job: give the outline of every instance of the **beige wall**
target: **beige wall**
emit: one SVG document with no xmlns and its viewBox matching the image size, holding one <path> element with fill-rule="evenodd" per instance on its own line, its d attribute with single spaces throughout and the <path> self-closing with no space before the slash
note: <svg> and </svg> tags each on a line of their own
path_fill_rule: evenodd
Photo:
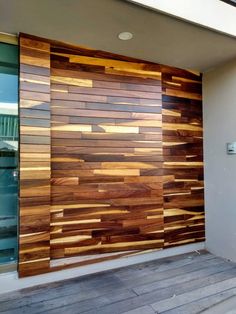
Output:
<svg viewBox="0 0 236 314">
<path fill-rule="evenodd" d="M 205 74 L 203 78 L 204 120 L 204 147 L 205 169 L 206 231 L 206 247 L 214 254 L 236 261 L 236 155 L 226 155 L 226 142 L 236 141 L 236 60 L 235 60 Z"/>
</svg>

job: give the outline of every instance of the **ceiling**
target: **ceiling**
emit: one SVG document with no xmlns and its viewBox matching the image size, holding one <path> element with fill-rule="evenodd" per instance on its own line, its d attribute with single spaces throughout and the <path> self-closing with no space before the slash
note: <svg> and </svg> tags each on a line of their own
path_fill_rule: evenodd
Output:
<svg viewBox="0 0 236 314">
<path fill-rule="evenodd" d="M 136 5 L 122 0 L 19 0 L 0 0 L 0 32 L 17 33 L 22 32 L 79 45 L 125 55 L 159 63 L 190 69 L 205 71 L 236 57 L 236 39 L 177 19 Z M 121 31 L 128 31 L 133 33 L 133 39 L 129 41 L 120 41 L 117 36 Z"/>
</svg>

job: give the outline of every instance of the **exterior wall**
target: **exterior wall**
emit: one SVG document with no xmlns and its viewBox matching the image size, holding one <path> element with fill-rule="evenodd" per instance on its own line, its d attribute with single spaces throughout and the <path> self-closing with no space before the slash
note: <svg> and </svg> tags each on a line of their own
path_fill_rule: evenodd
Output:
<svg viewBox="0 0 236 314">
<path fill-rule="evenodd" d="M 52 171 L 51 216 L 51 259 L 79 256 L 78 262 L 92 261 L 129 255 L 133 251 L 138 252 L 148 249 L 162 249 L 164 243 L 162 153 L 162 128 L 161 99 L 162 95 L 159 64 L 155 66 L 155 72 L 148 71 L 143 64 L 118 60 L 109 60 L 104 56 L 99 58 L 77 55 L 77 51 L 59 47 L 51 47 L 51 113 L 52 117 L 51 132 Z"/>
<path fill-rule="evenodd" d="M 162 86 L 163 90 L 162 105 L 162 114 L 163 150 L 164 192 L 164 219 L 165 239 L 164 246 L 169 247 L 191 242 L 194 238 L 196 242 L 204 240 L 204 198 L 203 167 L 203 144 L 202 121 L 202 106 L 201 95 L 202 91 L 201 76 L 197 76 L 190 72 L 169 68 L 166 70 L 162 66 Z"/>
<path fill-rule="evenodd" d="M 79 266 L 129 255 L 142 253 L 146 250 L 157 250 L 167 247 L 204 240 L 203 184 L 202 167 L 201 75 L 188 71 L 172 68 L 104 52 L 90 50 L 21 34 L 20 43 L 20 58 L 21 62 L 20 75 L 20 123 L 21 127 L 20 174 L 21 190 L 20 219 L 20 255 L 19 272 L 21 277 L 75 266 Z"/>
<path fill-rule="evenodd" d="M 235 188 L 236 176 L 235 155 L 226 155 L 226 143 L 236 141 L 236 121 L 235 123 L 236 109 L 235 103 L 236 97 L 236 61 L 232 61 L 210 72 L 203 75 L 204 123 L 204 150 L 205 172 L 205 181 L 206 193 L 205 197 L 206 203 L 206 241 L 207 249 L 213 253 L 219 256 L 236 261 L 236 254 L 235 243 L 236 239 L 235 228 L 236 214 L 235 210 L 236 198 Z"/>
<path fill-rule="evenodd" d="M 19 273 L 23 276 L 26 274 L 34 274 L 42 272 L 49 268 L 50 258 L 50 181 L 51 177 L 50 166 L 51 156 L 50 133 L 50 44 L 45 42 L 32 40 L 20 36 L 20 92 L 19 94 L 20 100 L 20 203 L 19 240 Z"/>
</svg>

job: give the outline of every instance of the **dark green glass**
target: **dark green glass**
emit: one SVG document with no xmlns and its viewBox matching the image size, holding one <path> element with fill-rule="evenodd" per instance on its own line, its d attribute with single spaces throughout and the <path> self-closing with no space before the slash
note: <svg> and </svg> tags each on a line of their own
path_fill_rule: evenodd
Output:
<svg viewBox="0 0 236 314">
<path fill-rule="evenodd" d="M 10 44 L 0 43 L 0 264 L 2 264 L 16 261 L 17 257 L 17 232 L 18 210 L 18 47 Z"/>
</svg>

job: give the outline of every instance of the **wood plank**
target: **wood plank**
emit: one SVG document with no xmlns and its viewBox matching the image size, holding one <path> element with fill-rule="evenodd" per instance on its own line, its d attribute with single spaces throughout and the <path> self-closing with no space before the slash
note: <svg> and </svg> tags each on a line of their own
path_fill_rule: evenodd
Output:
<svg viewBox="0 0 236 314">
<path fill-rule="evenodd" d="M 232 297 L 235 297 L 236 293 L 236 288 L 233 288 L 207 297 L 179 307 L 179 308 L 167 311 L 165 313 L 172 314 L 176 313 L 179 314 L 196 314 L 205 310 L 206 310 L 210 309 L 213 305 L 218 304 L 222 302 L 227 300 Z"/>
<path fill-rule="evenodd" d="M 161 300 L 173 297 L 173 292 L 177 295 L 190 290 L 192 290 L 196 287 L 203 287 L 210 283 L 209 281 L 213 283 L 218 281 L 228 276 L 232 276 L 232 269 L 230 270 L 224 272 L 226 273 L 221 272 L 221 273 L 203 278 L 199 278 L 191 282 L 188 282 L 184 284 L 175 284 L 175 285 L 165 289 L 161 289 L 145 294 L 126 300 L 120 301 L 113 304 L 106 305 L 99 308 L 100 312 L 104 314 L 109 314 L 113 312 L 119 314 L 124 312 L 130 310 L 157 302 L 157 300 Z M 87 314 L 96 314 L 97 309 L 87 310 Z M 79 306 L 79 302 L 78 304 L 74 304 L 74 309 Z M 198 302 L 201 303 L 201 300 Z M 234 275 L 235 277 L 235 270 Z"/>
<path fill-rule="evenodd" d="M 146 73 L 147 77 L 155 75 L 150 69 L 144 70 L 142 64 L 132 64 L 116 60 L 71 56 L 59 64 L 58 54 L 62 57 L 66 57 L 66 51 L 52 56 L 52 72 L 53 90 L 51 94 L 52 100 L 52 153 L 55 158 L 60 158 L 60 162 L 52 162 L 52 180 L 55 184 L 52 190 L 52 204 L 58 205 L 62 204 L 63 217 L 51 216 L 51 226 L 63 226 L 61 232 L 57 235 L 56 242 L 52 242 L 53 258 L 65 256 L 72 256 L 80 254 L 103 254 L 129 250 L 143 250 L 149 248 L 162 248 L 163 242 L 160 238 L 162 218 L 149 219 L 144 209 L 140 208 L 137 214 L 127 215 L 121 209 L 124 203 L 128 206 L 135 206 L 136 198 L 148 203 L 158 201 L 145 198 L 154 194 L 162 197 L 162 184 L 161 179 L 153 179 L 162 167 L 162 161 L 160 157 L 162 148 L 161 139 L 161 89 L 160 82 L 139 77 Z M 66 216 L 64 206 L 68 204 L 72 205 L 84 199 L 89 200 L 92 194 L 95 204 L 104 201 L 109 205 L 97 217 L 92 208 L 90 212 L 82 212 L 70 217 Z M 130 77 L 108 74 L 102 66 L 102 62 L 131 67 Z M 90 227 L 93 236 L 82 241 L 79 237 L 77 244 L 65 239 L 64 233 L 73 231 L 74 233 Z M 155 151 L 152 164 L 139 162 L 139 157 L 147 157 Z M 80 162 L 73 162 L 67 158 L 63 160 L 65 154 L 79 155 Z M 118 154 L 128 158 L 133 153 L 132 163 L 123 160 L 116 161 Z M 110 162 L 99 162 L 102 155 L 110 158 Z M 154 170 L 147 179 L 147 173 L 140 170 Z M 84 154 L 90 154 L 92 161 L 85 160 Z M 72 62 L 78 71 L 71 70 Z M 81 72 L 78 67 L 85 69 L 87 72 Z M 92 215 L 96 221 L 87 219 Z M 105 236 L 97 236 L 100 231 Z M 82 86 L 83 81 L 89 86 Z M 80 224 L 77 219 L 85 223 Z M 136 228 L 140 224 L 140 231 Z M 160 76 L 157 72 L 156 78 Z M 152 234 L 154 228 L 156 233 Z"/>
<path fill-rule="evenodd" d="M 58 282 L 17 291 L 0 296 L 1 308 L 0 312 L 7 313 L 38 313 L 42 311 L 52 313 L 61 313 L 67 311 L 94 314 L 98 312 L 105 313 L 123 313 L 131 311 L 146 310 L 150 307 L 156 312 L 164 313 L 196 313 L 229 297 L 235 295 L 235 291 L 236 269 L 234 264 L 215 257 L 206 252 L 193 253 L 170 257 L 141 264 L 134 265 L 119 269 L 98 274 L 91 275 L 84 277 L 71 279 L 66 281 Z M 177 276 L 173 285 L 143 294 L 138 296 L 128 287 L 136 286 L 140 286 L 147 277 L 152 281 L 152 276 L 155 276 L 156 281 L 163 282 L 159 275 L 170 277 L 169 270 L 179 272 L 177 270 L 188 266 L 189 272 L 193 264 L 197 266 L 199 262 L 204 266 L 204 262 L 216 261 L 218 259 L 219 270 L 206 277 L 204 272 L 194 280 L 183 282 L 178 282 Z M 36 240 L 44 239 L 45 235 L 41 234 Z M 224 262 L 225 271 L 221 266 Z M 136 282 L 132 282 L 135 278 Z"/>
<path fill-rule="evenodd" d="M 176 308 L 177 312 L 179 310 L 178 308 L 186 304 L 188 304 L 208 297 L 211 296 L 222 293 L 225 290 L 233 289 L 234 288 L 236 294 L 236 277 L 230 279 L 202 288 L 191 291 L 184 294 L 179 295 L 174 298 L 165 300 L 152 304 L 153 308 L 160 313 Z"/>
<path fill-rule="evenodd" d="M 20 183 L 20 206 L 19 211 L 20 215 L 19 236 L 19 276 L 22 277 L 41 273 L 49 270 L 50 254 L 50 238 L 49 234 L 50 218 L 50 131 L 50 113 L 49 109 L 50 95 L 50 80 L 49 71 L 45 71 L 50 68 L 50 44 L 41 41 L 25 38 L 20 36 L 20 122 Z M 36 202 L 38 206 L 34 206 Z"/>
<path fill-rule="evenodd" d="M 27 35 L 22 35 L 20 54 L 20 128 L 21 142 L 20 163 L 21 229 L 24 241 L 20 255 L 22 267 L 21 275 L 32 274 L 70 267 L 70 264 L 56 268 L 49 266 L 49 260 L 73 256 L 85 256 L 79 265 L 117 258 L 150 249 L 155 250 L 204 240 L 204 196 L 201 85 L 201 74 L 103 52 L 68 45 Z M 33 231 L 30 239 L 30 217 L 34 217 L 36 224 L 32 223 Z M 40 220 L 39 205 L 46 224 Z M 36 244 L 35 256 L 32 249 L 34 239 Z M 47 238 L 50 229 L 51 244 Z"/>
<path fill-rule="evenodd" d="M 177 276 L 172 278 L 168 278 L 163 280 L 148 284 L 140 286 L 139 287 L 134 289 L 135 292 L 139 295 L 153 291 L 153 290 L 162 289 L 175 284 L 177 282 L 179 283 L 178 284 L 186 282 L 197 279 L 199 277 L 209 276 L 209 275 L 232 268 L 232 264 L 227 265 L 221 261 L 222 262 L 212 261 L 208 263 L 213 265 L 209 266 L 199 270 L 193 271 L 192 272 Z"/>
</svg>

